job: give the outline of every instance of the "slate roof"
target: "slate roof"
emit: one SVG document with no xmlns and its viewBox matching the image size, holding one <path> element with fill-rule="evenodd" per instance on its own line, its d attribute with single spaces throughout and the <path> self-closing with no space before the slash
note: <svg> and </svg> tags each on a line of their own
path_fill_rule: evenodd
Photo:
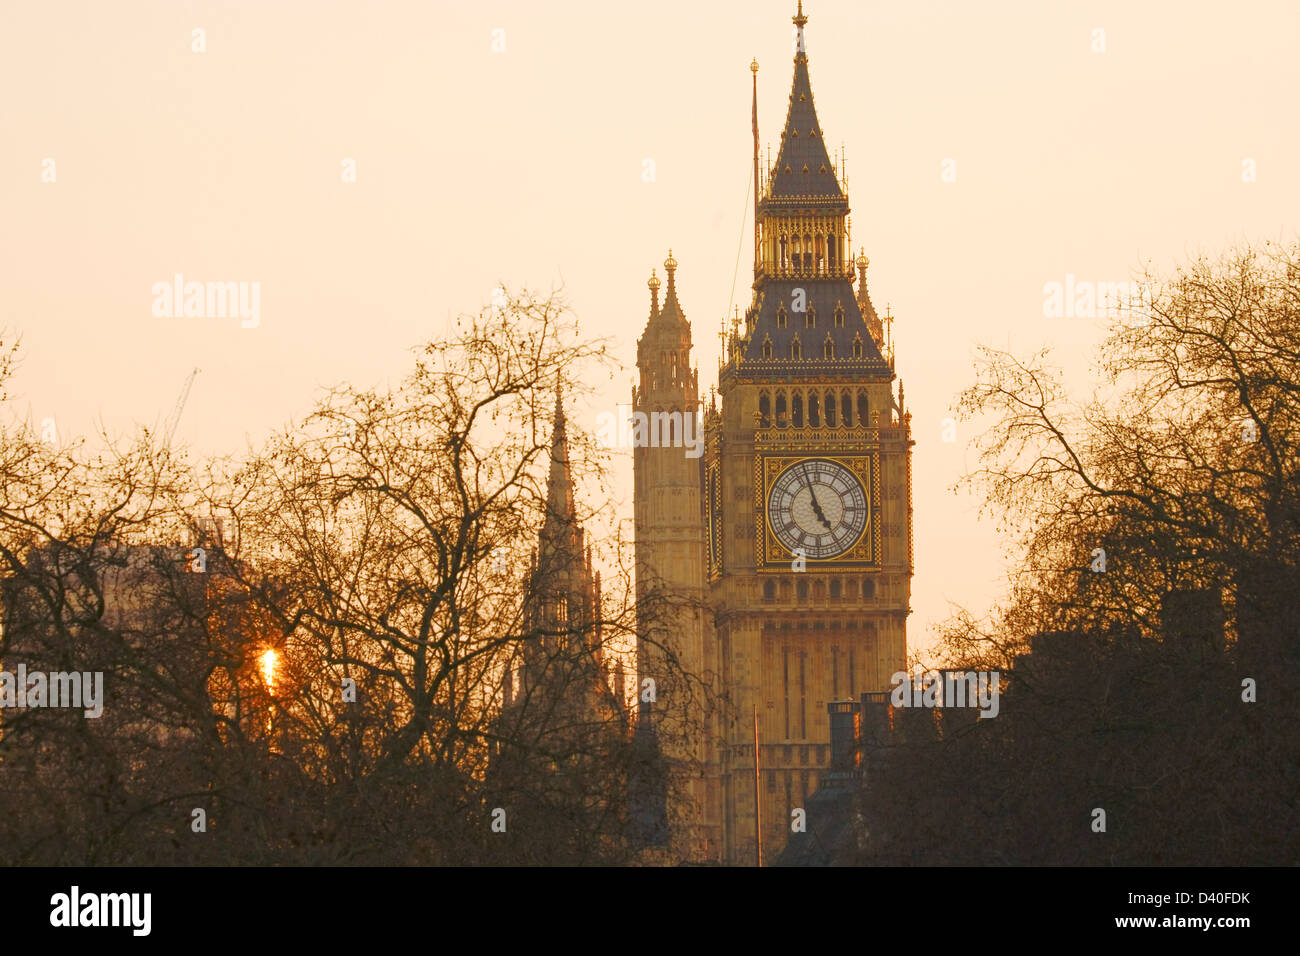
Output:
<svg viewBox="0 0 1300 956">
<path fill-rule="evenodd" d="M 742 363 L 728 363 L 723 376 L 738 375 L 744 378 L 784 378 L 811 374 L 850 375 L 859 378 L 892 377 L 893 373 L 870 333 L 855 296 L 852 284 L 847 278 L 782 279 L 764 280 L 746 315 L 746 327 L 754 329 L 742 341 Z M 807 327 L 807 313 L 793 311 L 796 289 L 803 289 L 807 308 L 815 311 L 815 327 Z M 834 346 L 834 358 L 824 359 L 824 345 L 828 333 Z M 835 327 L 834 317 L 837 305 L 844 311 L 844 327 Z M 797 334 L 801 348 L 801 359 L 792 359 L 792 345 Z M 861 357 L 853 358 L 854 340 L 861 337 Z M 764 358 L 764 340 L 772 342 L 771 358 Z M 783 306 L 786 313 L 784 328 L 779 323 L 779 313 Z"/>
<path fill-rule="evenodd" d="M 806 51 L 795 55 L 794 72 L 787 117 L 776 162 L 771 172 L 764 206 L 795 197 L 815 197 L 822 202 L 848 203 L 836 177 L 823 138 L 823 132 L 817 119 L 811 86 Z"/>
</svg>

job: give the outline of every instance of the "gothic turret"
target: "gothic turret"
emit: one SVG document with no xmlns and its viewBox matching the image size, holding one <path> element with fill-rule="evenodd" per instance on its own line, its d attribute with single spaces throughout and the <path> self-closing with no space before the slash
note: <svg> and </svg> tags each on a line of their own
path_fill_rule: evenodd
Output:
<svg viewBox="0 0 1300 956">
<path fill-rule="evenodd" d="M 681 671 L 697 677 L 715 669 L 705 638 L 704 528 L 701 497 L 703 440 L 699 424 L 698 372 L 691 367 L 692 336 L 676 287 L 677 263 L 670 252 L 664 264 L 667 285 L 660 305 L 660 279 L 652 272 L 650 312 L 637 349 L 638 384 L 632 390 L 632 431 L 635 486 L 636 583 L 639 609 L 637 655 L 639 689 L 637 740 L 640 769 L 634 801 L 643 841 L 656 846 L 667 836 L 666 817 L 691 821 L 672 837 L 682 857 L 705 858 L 719 838 L 706 835 L 706 822 L 696 817 L 707 796 L 697 769 L 705 760 L 699 733 L 691 730 L 702 718 L 685 710 L 693 694 Z M 683 787 L 671 794 L 663 775 L 675 767 Z"/>
</svg>

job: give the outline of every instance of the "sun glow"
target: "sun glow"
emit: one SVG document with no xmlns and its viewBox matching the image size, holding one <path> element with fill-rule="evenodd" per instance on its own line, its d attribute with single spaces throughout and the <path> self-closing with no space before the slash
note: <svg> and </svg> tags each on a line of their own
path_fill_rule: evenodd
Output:
<svg viewBox="0 0 1300 956">
<path fill-rule="evenodd" d="M 274 694 L 278 659 L 278 653 L 273 649 L 268 649 L 260 655 L 258 660 L 260 673 L 269 692 Z"/>
</svg>

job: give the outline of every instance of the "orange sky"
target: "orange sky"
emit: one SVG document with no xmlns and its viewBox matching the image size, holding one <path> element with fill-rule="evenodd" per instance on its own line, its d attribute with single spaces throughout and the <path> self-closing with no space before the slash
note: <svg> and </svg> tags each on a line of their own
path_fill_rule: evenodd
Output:
<svg viewBox="0 0 1300 956">
<path fill-rule="evenodd" d="M 736 304 L 749 297 L 750 58 L 759 58 L 761 138 L 773 143 L 783 121 L 791 73 L 791 2 L 481 3 L 249 0 L 210 2 L 3 0 L 0 12 L 0 326 L 23 334 L 26 359 L 16 383 L 20 411 L 55 419 L 63 437 L 165 419 L 191 367 L 201 367 L 176 437 L 200 453 L 234 451 L 307 408 L 318 386 L 341 380 L 373 385 L 406 372 L 411 344 L 442 332 L 451 316 L 486 304 L 497 281 L 544 288 L 562 282 L 588 334 L 613 336 L 627 370 L 570 415 L 581 426 L 627 400 L 636 340 L 649 308 L 645 279 L 673 247 L 681 301 L 695 328 L 702 385 L 715 381 L 718 323 L 728 308 L 741 238 Z M 969 461 L 964 441 L 941 443 L 942 418 L 969 374 L 973 345 L 1060 346 L 1075 375 L 1100 322 L 1043 316 L 1045 282 L 1124 281 L 1148 258 L 1158 267 L 1231 241 L 1294 237 L 1300 138 L 1293 105 L 1300 4 L 1278 3 L 870 3 L 809 0 L 807 40 L 816 105 L 829 144 L 847 149 L 854 242 L 871 256 L 870 289 L 877 308 L 893 305 L 898 364 L 913 415 L 916 560 L 910 642 L 923 647 L 952 600 L 982 611 L 999 592 L 1003 558 L 992 525 L 976 523 L 972 501 L 947 491 Z M 180 272 L 192 280 L 261 282 L 261 322 L 155 317 L 151 286 Z M 631 514 L 630 452 L 616 463 L 624 512 Z M 356 160 L 357 183 L 340 182 L 343 159 Z M 206 53 L 191 52 L 194 28 L 206 30 Z M 54 159 L 56 182 L 41 182 L 44 159 Z M 1254 160 L 1257 182 L 1242 182 L 1244 159 Z M 656 181 L 643 182 L 643 159 L 655 160 Z M 955 160 L 956 182 L 940 179 L 946 158 Z M 505 52 L 492 52 L 494 29 L 504 30 Z M 1105 53 L 1092 52 L 1096 28 L 1105 31 Z"/>
</svg>

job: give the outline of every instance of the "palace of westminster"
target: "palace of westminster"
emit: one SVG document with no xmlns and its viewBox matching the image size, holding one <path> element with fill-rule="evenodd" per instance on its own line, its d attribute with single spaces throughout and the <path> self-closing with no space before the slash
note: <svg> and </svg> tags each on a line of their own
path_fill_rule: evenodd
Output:
<svg viewBox="0 0 1300 956">
<path fill-rule="evenodd" d="M 658 683 L 654 703 L 639 703 L 638 734 L 649 734 L 674 784 L 658 797 L 666 819 L 663 861 L 748 864 L 777 855 L 791 832 L 791 809 L 802 807 L 831 763 L 829 703 L 888 689 L 891 675 L 905 669 L 912 557 L 911 434 L 888 331 L 867 293 L 865 256 L 851 258 L 850 202 L 815 112 L 800 1 L 789 105 L 776 161 L 763 172 L 758 159 L 757 62 L 754 70 L 754 270 L 752 302 L 726 333 L 716 389 L 705 403 L 692 362 L 692 329 L 677 295 L 675 260 L 668 254 L 665 288 L 652 272 L 649 315 L 639 341 L 632 413 L 658 422 L 704 422 L 704 455 L 680 441 L 634 443 L 635 550 L 638 606 L 656 608 L 638 627 L 637 678 Z M 560 411 L 551 485 L 558 512 L 572 520 L 572 493 Z M 590 600 L 600 589 L 575 527 L 571 562 L 575 600 Z M 701 678 L 709 692 L 673 680 L 681 671 Z"/>
</svg>

